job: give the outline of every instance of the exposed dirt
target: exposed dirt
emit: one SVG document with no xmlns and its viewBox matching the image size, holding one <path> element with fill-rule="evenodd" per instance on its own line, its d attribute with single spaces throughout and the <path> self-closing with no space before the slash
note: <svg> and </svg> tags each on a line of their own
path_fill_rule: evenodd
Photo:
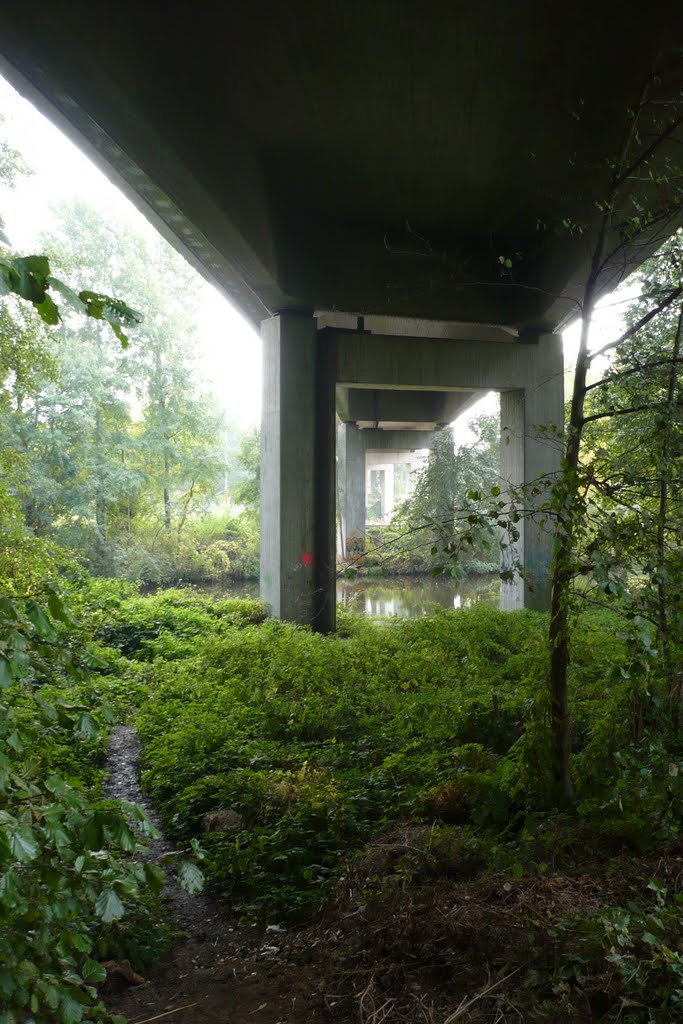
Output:
<svg viewBox="0 0 683 1024">
<path fill-rule="evenodd" d="M 481 873 L 481 864 L 458 849 L 434 848 L 428 826 L 401 825 L 376 838 L 348 866 L 320 918 L 306 928 L 283 931 L 240 927 L 209 893 L 190 898 L 173 882 L 165 892 L 167 912 L 184 934 L 167 957 L 148 971 L 144 982 L 107 997 L 108 1006 L 138 1024 L 321 1024 L 507 1024 L 534 1019 L 535 1024 L 577 1024 L 612 1019 L 619 1008 L 613 969 L 603 960 L 590 983 L 561 1008 L 550 981 L 565 952 L 562 922 L 644 896 L 649 878 L 658 878 L 672 892 L 683 891 L 683 851 L 679 848 L 656 860 L 626 856 L 606 858 L 560 873 L 520 879 Z M 131 728 L 118 728 L 111 739 L 109 795 L 140 802 L 158 826 L 158 818 L 140 790 L 138 776 L 139 741 Z M 174 848 L 164 839 L 153 844 L 150 856 L 158 858 Z M 538 988 L 538 974 L 549 983 Z"/>
<path fill-rule="evenodd" d="M 165 959 L 146 971 L 144 984 L 130 985 L 125 979 L 126 970 L 112 971 L 106 1001 L 111 1011 L 125 1015 L 133 1023 L 155 1018 L 175 1024 L 314 1024 L 325 1019 L 324 1004 L 319 991 L 320 977 L 312 965 L 293 961 L 284 948 L 285 935 L 239 926 L 208 893 L 190 896 L 172 878 L 162 894 L 162 906 L 182 936 Z M 159 830 L 162 823 L 140 788 L 138 766 L 141 747 L 134 729 L 121 725 L 112 733 L 107 761 L 109 776 L 106 795 L 140 803 Z M 147 859 L 158 860 L 175 848 L 164 837 L 152 843 Z"/>
</svg>

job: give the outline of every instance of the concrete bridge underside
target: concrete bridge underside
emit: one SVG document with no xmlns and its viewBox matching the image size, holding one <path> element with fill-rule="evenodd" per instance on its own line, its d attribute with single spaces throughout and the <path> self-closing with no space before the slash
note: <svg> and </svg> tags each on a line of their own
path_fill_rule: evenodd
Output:
<svg viewBox="0 0 683 1024">
<path fill-rule="evenodd" d="M 576 0 L 569 11 L 543 0 L 518 3 L 434 0 L 426 5 L 302 0 L 293 3 L 206 5 L 192 9 L 121 0 L 114 8 L 103 0 L 5 5 L 0 15 L 0 42 L 6 75 L 86 150 L 195 266 L 262 329 L 264 350 L 262 591 L 276 614 L 325 629 L 333 627 L 335 406 L 340 385 L 358 409 L 346 422 L 442 423 L 437 405 L 479 389 L 499 389 L 509 437 L 502 477 L 529 480 L 557 469 L 557 450 L 535 437 L 535 426 L 562 426 L 561 351 L 555 334 L 576 312 L 596 236 L 595 203 L 603 198 L 625 131 L 627 111 L 636 105 L 653 65 L 681 48 L 683 7 L 667 2 L 645 18 L 614 1 Z M 531 525 L 523 536 L 524 560 L 536 584 L 524 600 L 541 604 L 547 597 L 548 538 Z M 600 292 L 614 286 L 673 229 L 674 220 L 660 224 L 632 256 L 605 264 L 598 283 Z M 408 392 L 430 417 L 410 421 L 391 393 Z M 677 163 L 681 139 L 675 131 L 669 141 Z M 562 223 L 581 225 L 581 231 L 562 231 Z"/>
</svg>

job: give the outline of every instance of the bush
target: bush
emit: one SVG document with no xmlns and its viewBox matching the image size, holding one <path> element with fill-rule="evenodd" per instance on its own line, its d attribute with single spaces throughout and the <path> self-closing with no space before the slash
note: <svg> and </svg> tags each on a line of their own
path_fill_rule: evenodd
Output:
<svg viewBox="0 0 683 1024">
<path fill-rule="evenodd" d="M 210 876 L 249 915 L 303 916 L 316 908 L 347 855 L 377 831 L 403 819 L 478 827 L 494 836 L 544 805 L 548 786 L 545 617 L 531 612 L 508 614 L 481 607 L 383 626 L 348 621 L 343 636 L 324 637 L 274 621 L 221 630 L 219 621 L 208 616 L 184 639 L 171 640 L 167 658 L 150 665 L 150 692 L 138 718 L 145 746 L 146 783 L 176 837 L 198 835 L 206 816 L 228 809 L 240 816 L 241 829 L 211 835 L 207 840 Z M 628 662 L 628 644 L 614 629 L 614 616 L 589 615 L 580 623 L 572 683 L 577 766 L 614 718 L 623 697 L 621 676 L 615 677 L 614 664 Z M 598 782 L 589 770 L 578 772 L 584 813 L 607 832 L 606 806 L 623 791 L 618 758 L 611 758 Z M 678 811 L 664 795 L 658 803 L 644 804 L 640 821 L 662 836 Z M 137 641 L 137 659 L 161 653 L 165 633 Z M 139 628 L 133 614 L 129 629 Z"/>
<path fill-rule="evenodd" d="M 82 1020 L 87 1009 L 91 1020 L 104 1018 L 95 987 L 106 975 L 99 961 L 114 947 L 110 941 L 115 930 L 118 949 L 137 931 L 156 936 L 153 917 L 140 901 L 144 892 L 157 893 L 163 884 L 163 873 L 157 866 L 131 861 L 130 854 L 142 847 L 132 824 L 152 835 L 154 830 L 138 807 L 98 800 L 98 761 L 109 716 L 92 696 L 81 703 L 73 692 L 79 683 L 93 690 L 90 666 L 97 658 L 75 642 L 76 626 L 58 594 L 52 590 L 46 601 L 0 598 L 0 880 L 0 904 L 3 926 L 0 936 L 0 996 L 5 1024 L 28 1019 L 74 1024 Z"/>
</svg>

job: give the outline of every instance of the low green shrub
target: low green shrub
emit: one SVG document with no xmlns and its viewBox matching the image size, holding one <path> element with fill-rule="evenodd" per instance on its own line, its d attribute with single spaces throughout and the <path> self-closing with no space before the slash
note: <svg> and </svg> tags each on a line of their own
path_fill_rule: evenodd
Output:
<svg viewBox="0 0 683 1024">
<path fill-rule="evenodd" d="M 565 937 L 565 946 L 555 978 L 555 994 L 568 1004 L 576 1000 L 576 991 L 587 993 L 588 1002 L 598 1003 L 607 1011 L 601 1019 L 629 1024 L 667 1024 L 683 1018 L 683 893 L 673 893 L 657 881 L 651 880 L 647 887 L 649 897 L 631 901 L 625 906 L 605 907 L 596 912 L 578 919 L 570 917 L 563 924 L 560 931 Z"/>
<path fill-rule="evenodd" d="M 166 589 L 152 596 L 130 598 L 123 603 L 114 601 L 108 605 L 106 618 L 100 621 L 94 635 L 103 645 L 115 648 L 124 656 L 141 661 L 151 661 L 158 656 L 168 660 L 186 657 L 194 653 L 198 638 L 222 631 L 229 627 L 261 622 L 266 618 L 266 609 L 260 601 L 251 599 L 219 599 L 187 589 Z"/>
<path fill-rule="evenodd" d="M 482 607 L 383 626 L 346 619 L 343 635 L 324 637 L 274 621 L 222 631 L 214 620 L 212 631 L 189 637 L 181 655 L 150 664 L 148 697 L 137 718 L 145 746 L 145 782 L 174 835 L 183 840 L 200 833 L 209 818 L 226 809 L 239 816 L 240 827 L 207 835 L 209 875 L 248 916 L 302 917 L 314 911 L 347 856 L 376 832 L 402 819 L 480 828 L 492 837 L 512 828 L 523 833 L 530 814 L 548 806 L 546 617 L 529 612 L 509 614 Z M 606 841 L 612 819 L 605 808 L 619 805 L 620 791 L 628 785 L 615 754 L 603 758 L 599 779 L 585 753 L 610 728 L 624 748 L 619 709 L 627 683 L 613 666 L 629 664 L 628 642 L 615 627 L 616 617 L 599 613 L 585 616 L 577 626 L 571 685 L 580 813 Z M 676 779 L 669 775 L 669 790 L 638 819 L 648 824 L 650 839 L 670 833 L 679 807 L 670 802 Z M 549 859 L 541 833 L 518 846 L 515 858 Z M 574 843 L 566 835 L 559 845 L 566 854 Z M 137 656 L 146 657 L 144 641 Z"/>
<path fill-rule="evenodd" d="M 149 835 L 155 831 L 137 807 L 103 800 L 98 796 L 103 732 L 111 720 L 95 695 L 96 685 L 89 667 L 97 658 L 77 643 L 78 628 L 55 589 L 44 600 L 0 598 L 0 918 L 0 1019 L 6 1024 L 29 1020 L 75 1024 L 85 1019 L 105 1019 L 95 986 L 106 977 L 100 960 L 145 933 L 153 939 L 158 934 L 151 911 L 144 908 L 143 893 L 158 893 L 165 881 L 161 868 L 130 859 L 140 847 L 140 828 Z"/>
</svg>

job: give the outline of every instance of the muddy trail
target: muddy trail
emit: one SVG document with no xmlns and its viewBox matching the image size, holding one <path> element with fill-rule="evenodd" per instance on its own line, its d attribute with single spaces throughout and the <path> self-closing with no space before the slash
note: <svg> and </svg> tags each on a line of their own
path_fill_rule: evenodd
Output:
<svg viewBox="0 0 683 1024">
<path fill-rule="evenodd" d="M 158 1020 L 172 1024 L 314 1024 L 326 1018 L 324 993 L 319 991 L 319 977 L 311 964 L 298 963 L 288 955 L 281 934 L 240 926 L 208 892 L 190 896 L 171 875 L 161 895 L 161 911 L 179 936 L 169 953 L 141 976 L 125 962 L 110 967 L 105 1000 L 110 1011 L 124 1015 L 133 1024 Z M 161 833 L 159 815 L 141 790 L 139 778 L 140 742 L 133 727 L 119 726 L 112 733 L 107 758 L 107 796 L 139 803 Z M 151 843 L 146 859 L 157 863 L 176 848 L 164 837 Z"/>
</svg>

